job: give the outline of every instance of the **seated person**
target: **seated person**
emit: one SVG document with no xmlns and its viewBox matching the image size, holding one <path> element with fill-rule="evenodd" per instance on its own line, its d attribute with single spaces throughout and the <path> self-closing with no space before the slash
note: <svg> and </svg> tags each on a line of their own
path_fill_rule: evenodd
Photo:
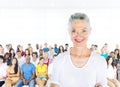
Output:
<svg viewBox="0 0 120 87">
<path fill-rule="evenodd" d="M 114 64 L 114 60 L 115 59 L 111 58 L 111 56 L 108 56 L 106 60 L 107 62 L 107 74 L 108 86 L 111 87 L 120 87 L 120 84 L 118 80 L 117 81 L 117 77 L 116 68 Z"/>
<path fill-rule="evenodd" d="M 17 83 L 15 86 L 16 87 L 21 87 L 27 85 L 29 85 L 29 87 L 35 87 L 35 82 L 34 77 L 35 79 L 35 66 L 31 63 L 30 62 L 30 56 L 26 56 L 26 63 L 24 63 L 21 67 L 21 78 Z"/>
<path fill-rule="evenodd" d="M 18 61 L 15 57 L 14 59 L 13 57 L 11 65 L 10 64 L 7 68 L 7 77 L 5 81 L 5 87 L 11 87 L 19 81 L 20 77 L 20 67 L 18 65 Z"/>
<path fill-rule="evenodd" d="M 47 79 L 47 66 L 48 65 L 44 64 L 44 59 L 42 57 L 39 61 L 39 62 L 36 67 L 36 76 L 37 76 L 36 80 L 36 84 L 40 87 L 44 87 L 46 83 Z"/>
<path fill-rule="evenodd" d="M 31 61 L 30 62 L 34 64 L 36 66 L 38 64 L 39 60 L 37 52 L 33 52 L 32 55 Z"/>
<path fill-rule="evenodd" d="M 6 67 L 7 67 L 5 63 L 3 63 L 4 57 L 0 55 L 0 87 L 3 87 L 1 86 L 5 83 L 6 73 Z"/>
</svg>

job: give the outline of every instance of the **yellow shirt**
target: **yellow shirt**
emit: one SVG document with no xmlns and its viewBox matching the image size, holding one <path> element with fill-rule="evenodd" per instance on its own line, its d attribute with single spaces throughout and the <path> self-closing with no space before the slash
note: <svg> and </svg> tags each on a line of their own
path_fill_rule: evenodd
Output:
<svg viewBox="0 0 120 87">
<path fill-rule="evenodd" d="M 48 65 L 44 64 L 41 66 L 39 63 L 38 65 L 37 63 L 36 68 L 39 74 L 40 73 L 46 73 L 47 71 L 47 66 Z"/>
</svg>

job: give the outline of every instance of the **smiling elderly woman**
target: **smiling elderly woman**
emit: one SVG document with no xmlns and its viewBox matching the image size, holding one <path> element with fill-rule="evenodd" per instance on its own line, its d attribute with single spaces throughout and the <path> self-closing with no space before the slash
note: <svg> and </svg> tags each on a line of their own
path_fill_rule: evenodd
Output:
<svg viewBox="0 0 120 87">
<path fill-rule="evenodd" d="M 53 69 L 52 77 L 51 78 L 51 87 L 96 87 L 107 87 L 107 80 L 106 76 L 107 64 L 104 58 L 103 58 L 98 54 L 94 52 L 93 52 L 88 48 L 87 47 L 87 43 L 89 36 L 91 32 L 91 28 L 90 26 L 89 19 L 86 14 L 82 13 L 76 13 L 72 15 L 71 16 L 69 20 L 69 32 L 71 39 L 71 40 L 73 43 L 73 47 L 72 47 L 66 52 L 62 53 L 59 55 L 58 56 L 54 62 Z M 101 85 L 96 86 L 98 83 L 102 85 L 100 86 Z"/>
</svg>

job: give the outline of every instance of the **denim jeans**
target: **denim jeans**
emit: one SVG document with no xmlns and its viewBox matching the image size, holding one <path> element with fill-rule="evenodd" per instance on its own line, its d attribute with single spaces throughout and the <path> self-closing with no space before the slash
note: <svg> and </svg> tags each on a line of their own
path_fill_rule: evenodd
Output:
<svg viewBox="0 0 120 87">
<path fill-rule="evenodd" d="M 24 85 L 22 79 L 21 79 L 13 86 L 16 87 L 22 87 Z M 35 80 L 34 79 L 30 81 L 27 85 L 29 85 L 29 87 L 35 87 Z"/>
</svg>

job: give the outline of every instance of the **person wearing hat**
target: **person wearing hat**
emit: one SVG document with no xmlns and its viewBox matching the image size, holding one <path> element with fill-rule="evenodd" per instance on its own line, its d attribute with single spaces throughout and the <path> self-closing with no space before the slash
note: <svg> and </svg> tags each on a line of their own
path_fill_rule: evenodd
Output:
<svg viewBox="0 0 120 87">
<path fill-rule="evenodd" d="M 3 83 L 4 84 L 6 76 L 6 68 L 7 66 L 4 62 L 4 57 L 0 55 L 0 87 L 2 87 Z"/>
</svg>

